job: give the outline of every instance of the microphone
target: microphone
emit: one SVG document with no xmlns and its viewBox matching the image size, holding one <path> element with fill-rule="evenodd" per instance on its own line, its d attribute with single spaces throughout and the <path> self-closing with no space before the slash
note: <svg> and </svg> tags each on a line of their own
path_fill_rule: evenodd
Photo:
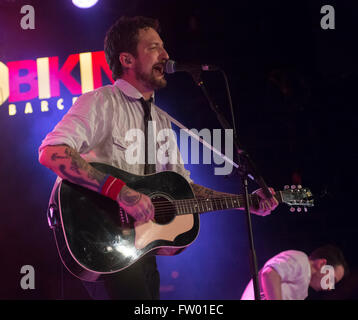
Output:
<svg viewBox="0 0 358 320">
<path fill-rule="evenodd" d="M 171 74 L 177 72 L 188 72 L 188 73 L 204 71 L 215 71 L 219 70 L 219 68 L 215 66 L 206 64 L 202 65 L 192 64 L 179 63 L 175 61 L 171 60 L 167 60 L 164 70 L 167 74 Z"/>
</svg>

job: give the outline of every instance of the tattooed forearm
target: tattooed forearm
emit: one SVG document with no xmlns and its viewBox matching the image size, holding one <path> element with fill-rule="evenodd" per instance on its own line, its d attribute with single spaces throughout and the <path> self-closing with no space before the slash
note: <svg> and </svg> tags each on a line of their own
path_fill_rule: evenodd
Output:
<svg viewBox="0 0 358 320">
<path fill-rule="evenodd" d="M 119 194 L 119 201 L 123 202 L 125 205 L 129 206 L 133 206 L 137 204 L 140 201 L 142 194 L 135 191 L 125 186 L 124 186 L 120 193 Z"/>
<path fill-rule="evenodd" d="M 194 196 L 197 198 L 208 198 L 219 197 L 234 196 L 236 195 L 228 193 L 220 192 L 216 191 L 197 184 L 193 184 L 192 182 L 191 186 L 194 193 Z"/>
<path fill-rule="evenodd" d="M 55 161 L 59 159 L 67 159 L 70 158 L 66 155 L 67 156 L 62 156 L 58 155 L 58 153 L 56 152 L 51 155 L 51 160 L 54 161 Z"/>
<path fill-rule="evenodd" d="M 59 145 L 55 146 L 49 146 L 45 148 L 40 156 L 40 162 L 52 170 L 62 178 L 74 183 L 98 192 L 103 184 L 106 177 L 106 174 L 99 171 L 92 167 L 88 162 L 84 160 L 76 150 L 66 145 Z"/>
<path fill-rule="evenodd" d="M 91 166 L 88 167 L 90 167 L 88 173 L 88 177 L 89 179 L 97 181 L 101 186 L 103 182 L 107 175 L 95 169 Z"/>
<path fill-rule="evenodd" d="M 99 189 L 98 188 L 100 187 L 98 185 L 90 182 L 80 177 L 72 175 L 66 170 L 66 166 L 64 165 L 60 165 L 59 168 L 59 170 L 62 174 L 62 178 L 68 180 L 73 183 L 89 188 Z"/>
<path fill-rule="evenodd" d="M 92 181 L 96 181 L 100 186 L 107 175 L 95 169 L 91 166 L 80 156 L 78 152 L 77 152 L 71 148 L 67 148 L 65 149 L 65 153 L 71 160 L 71 165 L 70 169 L 80 175 L 83 171 L 87 173 L 87 177 Z"/>
<path fill-rule="evenodd" d="M 82 162 L 85 162 L 77 152 L 74 152 L 74 150 L 69 148 L 67 148 L 65 149 L 65 153 L 71 160 L 71 165 L 70 169 L 80 175 L 81 174 L 80 169 L 81 168 L 85 169 L 86 165 L 87 164 Z"/>
</svg>

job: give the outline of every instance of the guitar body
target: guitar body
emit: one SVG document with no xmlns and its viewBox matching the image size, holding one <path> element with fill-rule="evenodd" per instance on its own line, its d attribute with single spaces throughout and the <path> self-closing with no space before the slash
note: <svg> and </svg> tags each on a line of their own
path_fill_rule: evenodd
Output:
<svg viewBox="0 0 358 320">
<path fill-rule="evenodd" d="M 64 180 L 58 185 L 53 198 L 55 210 L 52 214 L 52 225 L 58 250 L 63 263 L 72 274 L 85 281 L 94 281 L 101 280 L 105 277 L 125 269 L 148 253 L 163 255 L 173 255 L 179 253 L 195 240 L 199 231 L 199 214 L 184 214 L 178 215 L 173 200 L 192 199 L 194 195 L 188 182 L 180 175 L 171 171 L 166 171 L 146 176 L 135 175 L 105 164 L 91 163 L 98 170 L 123 180 L 129 187 L 150 197 L 155 207 L 155 220 L 136 225 L 132 217 L 128 215 L 116 202 L 97 193 Z"/>
</svg>

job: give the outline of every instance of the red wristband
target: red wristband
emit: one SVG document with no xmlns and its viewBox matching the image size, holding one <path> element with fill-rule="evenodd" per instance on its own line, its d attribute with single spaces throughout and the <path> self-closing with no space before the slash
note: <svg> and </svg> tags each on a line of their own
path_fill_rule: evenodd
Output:
<svg viewBox="0 0 358 320">
<path fill-rule="evenodd" d="M 105 196 L 110 198 L 115 201 L 117 200 L 118 195 L 125 184 L 122 180 L 119 179 L 112 176 L 109 176 L 105 182 L 101 190 L 101 194 Z"/>
</svg>

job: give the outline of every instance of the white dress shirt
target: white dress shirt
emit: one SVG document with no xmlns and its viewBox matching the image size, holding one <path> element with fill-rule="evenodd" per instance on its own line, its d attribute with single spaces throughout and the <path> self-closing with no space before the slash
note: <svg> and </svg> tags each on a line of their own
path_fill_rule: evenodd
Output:
<svg viewBox="0 0 358 320">
<path fill-rule="evenodd" d="M 143 96 L 138 90 L 126 81 L 119 79 L 112 85 L 104 86 L 80 96 L 64 117 L 45 138 L 39 149 L 39 153 L 45 146 L 65 144 L 78 151 L 87 162 L 99 162 L 108 164 L 134 174 L 144 174 L 144 163 L 128 163 L 128 151 L 126 159 L 126 151 L 133 150 L 134 143 L 139 136 L 128 140 L 126 136 L 130 129 L 139 129 L 144 131 L 143 109 L 140 100 Z M 191 183 L 190 172 L 185 169 L 174 135 L 163 134 L 156 144 L 157 155 L 166 155 L 167 157 L 156 157 L 156 172 L 171 170 L 180 174 Z M 156 134 L 166 129 L 171 129 L 171 124 L 166 113 L 152 103 L 151 114 Z M 174 142 L 175 147 L 171 149 L 176 154 L 174 158 L 169 158 L 166 144 L 170 143 L 172 147 Z M 144 153 L 144 140 L 141 147 L 135 152 Z M 178 159 L 173 163 L 164 159 Z"/>
</svg>

